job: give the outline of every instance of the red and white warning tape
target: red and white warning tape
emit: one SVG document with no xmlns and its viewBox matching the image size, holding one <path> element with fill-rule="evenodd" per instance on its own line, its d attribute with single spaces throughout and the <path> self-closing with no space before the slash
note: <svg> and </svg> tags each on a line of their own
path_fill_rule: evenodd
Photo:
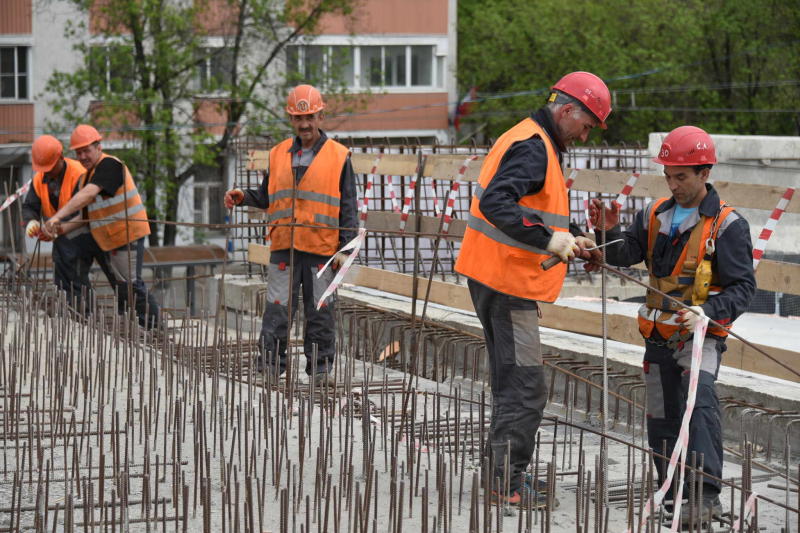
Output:
<svg viewBox="0 0 800 533">
<path fill-rule="evenodd" d="M 387 177 L 390 197 L 392 209 L 393 212 L 398 213 L 400 212 L 399 200 L 398 200 L 395 188 L 393 182 L 393 178 L 390 174 Z"/>
<path fill-rule="evenodd" d="M 358 254 L 366 236 L 366 227 L 359 228 L 357 236 L 344 246 L 339 252 L 344 252 L 352 250 L 348 257 L 340 267 L 336 275 L 319 300 L 316 307 L 318 311 L 329 296 L 335 292 L 341 284 L 346 275 Z M 334 254 L 316 274 L 319 279 L 329 266 L 335 257 Z"/>
<path fill-rule="evenodd" d="M 6 209 L 18 199 L 18 198 L 27 193 L 31 183 L 31 180 L 29 180 L 19 188 L 6 199 L 0 207 L 0 213 Z"/>
<path fill-rule="evenodd" d="M 400 219 L 400 231 L 404 231 L 410 212 L 412 202 L 414 198 L 416 191 L 417 177 L 415 173 L 411 178 L 407 194 L 404 198 L 402 211 Z"/>
<path fill-rule="evenodd" d="M 640 175 L 639 173 L 633 173 L 614 202 L 620 206 L 624 205 L 628 197 L 632 191 Z"/>
<path fill-rule="evenodd" d="M 680 512 L 684 475 L 684 470 L 689 440 L 689 426 L 692 414 L 695 406 L 700 366 L 702 359 L 702 350 L 708 323 L 708 317 L 703 317 L 696 324 L 692 345 L 692 353 L 688 394 L 685 409 L 677 441 L 672 452 L 668 467 L 665 481 L 643 508 L 640 524 L 641 528 L 645 527 L 649 515 L 660 505 L 672 483 L 676 468 L 680 458 L 680 480 L 677 490 L 677 494 L 674 498 L 674 513 L 671 531 L 676 531 L 680 523 Z M 633 532 L 630 527 L 628 533 Z"/>
<path fill-rule="evenodd" d="M 761 232 L 753 250 L 753 268 L 756 269 L 763 256 L 767 243 L 774 231 L 789 202 L 792 198 L 795 188 L 789 187 L 783 194 Z"/>
<path fill-rule="evenodd" d="M 752 512 L 754 511 L 757 494 L 756 492 L 752 492 L 748 498 L 745 504 L 744 517 L 737 518 L 732 527 L 731 532 L 733 533 L 737 533 L 740 531 L 742 522 L 746 522 Z"/>
<path fill-rule="evenodd" d="M 366 224 L 369 198 L 370 198 L 373 186 L 374 177 L 377 172 L 377 168 L 382 157 L 383 153 L 379 153 L 374 161 L 370 174 L 368 174 L 362 202 L 360 206 L 359 228 L 364 228 Z"/>
<path fill-rule="evenodd" d="M 584 199 L 583 202 L 584 214 L 586 221 L 587 227 L 589 231 L 594 232 L 594 227 L 591 221 L 591 220 L 589 212 L 589 199 Z"/>
<path fill-rule="evenodd" d="M 459 180 L 463 180 L 465 174 L 471 162 L 477 159 L 478 155 L 472 155 L 465 160 L 459 169 L 457 178 L 453 181 L 447 198 L 442 229 L 442 233 L 448 233 L 450 224 L 452 220 L 452 215 L 456 198 L 456 196 L 460 186 Z"/>
<path fill-rule="evenodd" d="M 435 179 L 433 179 L 431 188 L 432 190 L 433 205 L 434 211 L 434 217 L 438 217 L 442 214 L 439 206 L 439 202 L 437 194 L 437 183 Z"/>
</svg>

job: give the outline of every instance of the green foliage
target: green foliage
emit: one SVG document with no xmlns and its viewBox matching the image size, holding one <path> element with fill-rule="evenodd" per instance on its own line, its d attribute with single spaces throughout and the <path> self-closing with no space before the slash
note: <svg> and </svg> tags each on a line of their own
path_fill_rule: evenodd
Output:
<svg viewBox="0 0 800 533">
<path fill-rule="evenodd" d="M 58 118 L 47 126 L 68 131 L 77 123 L 90 122 L 100 130 L 113 132 L 106 138 L 131 140 L 137 149 L 127 151 L 125 160 L 144 192 L 149 217 L 176 221 L 180 186 L 200 167 L 215 166 L 221 169 L 232 142 L 245 130 L 252 135 L 279 135 L 289 130 L 282 110 L 288 81 L 284 77 L 283 59 L 286 46 L 315 31 L 323 14 L 350 14 L 352 0 L 68 0 L 87 16 L 67 23 L 64 32 L 75 41 L 75 49 L 83 58 L 81 69 L 53 73 L 45 89 Z M 209 128 L 198 126 L 197 113 L 199 108 L 223 118 Z M 164 225 L 163 244 L 175 244 L 175 225 Z M 78 105 L 89 94 L 93 103 L 88 108 Z M 151 232 L 151 245 L 158 245 L 158 232 Z"/>
<path fill-rule="evenodd" d="M 683 0 L 676 2 L 660 0 L 569 2 L 498 0 L 459 0 L 459 32 L 458 77 L 461 93 L 476 85 L 480 96 L 488 95 L 463 122 L 482 128 L 494 138 L 543 102 L 551 85 L 564 74 L 577 70 L 588 70 L 604 78 L 615 95 L 614 110 L 602 139 L 611 142 L 645 140 L 650 131 L 666 131 L 689 122 L 715 133 L 797 135 L 800 121 L 800 4 L 775 0 Z M 492 99 L 491 96 L 518 92 L 525 95 Z M 594 132 L 594 140 L 600 140 L 600 132 Z M 767 112 L 771 110 L 793 110 L 789 112 Z"/>
</svg>

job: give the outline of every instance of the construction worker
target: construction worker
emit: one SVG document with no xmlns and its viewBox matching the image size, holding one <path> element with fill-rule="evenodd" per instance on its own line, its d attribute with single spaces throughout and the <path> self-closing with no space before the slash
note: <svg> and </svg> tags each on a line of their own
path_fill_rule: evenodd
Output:
<svg viewBox="0 0 800 533">
<path fill-rule="evenodd" d="M 76 127 L 71 135 L 70 146 L 87 172 L 80 184 L 80 190 L 45 223 L 46 231 L 57 234 L 67 214 L 85 208 L 84 217 L 88 222 L 92 238 L 80 251 L 84 259 L 90 262 L 95 259 L 103 270 L 118 299 L 118 312 L 123 313 L 129 305 L 128 292 L 133 292 L 136 313 L 142 326 L 150 328 L 158 326 L 159 308 L 154 298 L 149 294 L 141 277 L 144 239 L 150 232 L 145 209 L 130 172 L 126 165 L 116 157 L 103 153 L 101 143 L 102 137 L 94 127 L 84 124 Z"/>
<path fill-rule="evenodd" d="M 296 310 L 300 286 L 303 290 L 305 325 L 304 349 L 306 356 L 306 372 L 317 386 L 333 383 L 330 376 L 335 355 L 334 297 L 329 297 L 317 311 L 316 306 L 324 291 L 332 281 L 334 274 L 329 268 L 319 279 L 316 274 L 333 255 L 333 266 L 337 269 L 346 258 L 346 254 L 337 251 L 355 236 L 353 229 L 357 224 L 357 208 L 355 179 L 347 148 L 328 137 L 321 129 L 325 104 L 319 91 L 310 85 L 299 85 L 289 93 L 286 108 L 295 136 L 279 143 L 269 152 L 269 167 L 259 189 L 234 189 L 227 191 L 224 200 L 227 209 L 240 205 L 266 209 L 270 226 L 269 233 L 271 257 L 268 272 L 267 300 L 259 341 L 261 354 L 257 361 L 257 369 L 270 371 L 277 375 L 285 371 L 289 316 L 290 272 L 291 278 L 292 311 Z M 294 221 L 298 226 L 286 226 Z"/>
<path fill-rule="evenodd" d="M 599 252 L 583 250 L 594 245 L 576 226 L 570 226 L 568 193 L 561 166 L 563 154 L 574 141 L 585 141 L 592 129 L 598 126 L 605 129 L 605 122 L 611 111 L 609 90 L 600 78 L 588 72 L 572 72 L 555 83 L 545 106 L 501 135 L 485 158 L 471 205 L 468 224 L 454 270 L 466 276 L 473 304 L 483 327 L 491 371 L 492 413 L 485 472 L 492 476 L 492 497 L 515 506 L 525 501 L 525 490 L 534 491 L 533 503 L 543 502 L 543 486 L 531 487 L 526 472 L 534 449 L 535 437 L 543 415 L 547 394 L 538 329 L 538 302 L 553 302 L 559 294 L 567 271 L 566 262 L 578 256 L 588 259 L 599 257 Z M 548 270 L 540 264 L 553 254 L 564 261 Z"/>
<path fill-rule="evenodd" d="M 698 462 L 711 477 L 702 478 L 703 523 L 722 512 L 719 497 L 723 458 L 720 405 L 714 388 L 729 327 L 738 316 L 747 310 L 755 291 L 751 237 L 747 221 L 723 202 L 708 180 L 712 166 L 717 162 L 714 143 L 704 130 L 691 126 L 681 126 L 667 135 L 654 162 L 664 166 L 664 177 L 673 197 L 655 200 L 636 214 L 631 225 L 624 232 L 619 229 L 619 204 L 606 208 L 595 198 L 590 205 L 590 220 L 600 230 L 607 227 L 605 240 L 625 239 L 621 243 L 608 246 L 606 259 L 611 265 L 630 266 L 645 260 L 650 277 L 650 285 L 683 301 L 687 307 L 682 308 L 649 290 L 638 316 L 639 328 L 646 341 L 643 368 L 647 394 L 647 428 L 650 447 L 656 452 L 670 456 L 678 436 L 688 391 L 693 329 L 703 315 L 726 327 L 709 326 L 703 347 L 696 401 L 689 429 L 688 457 L 696 451 Z M 667 461 L 655 460 L 660 483 L 664 481 Z M 689 519 L 688 506 L 683 506 L 683 521 L 686 526 Z"/>
<path fill-rule="evenodd" d="M 26 196 L 22 206 L 22 216 L 26 235 L 31 238 L 37 238 L 42 241 L 53 241 L 52 256 L 54 271 L 54 282 L 59 289 L 66 291 L 69 301 L 75 308 L 79 308 L 82 292 L 88 293 L 91 288 L 88 277 L 88 267 L 78 252 L 77 238 L 82 234 L 88 234 L 88 229 L 83 222 L 68 222 L 64 224 L 65 233 L 59 236 L 51 235 L 42 225 L 40 220 L 52 217 L 56 211 L 67 204 L 79 187 L 79 182 L 85 173 L 83 166 L 76 160 L 64 157 L 62 143 L 51 135 L 42 135 L 34 141 L 31 152 L 32 166 L 35 172 L 32 181 L 32 186 Z M 77 211 L 67 215 L 68 220 L 78 215 Z"/>
</svg>

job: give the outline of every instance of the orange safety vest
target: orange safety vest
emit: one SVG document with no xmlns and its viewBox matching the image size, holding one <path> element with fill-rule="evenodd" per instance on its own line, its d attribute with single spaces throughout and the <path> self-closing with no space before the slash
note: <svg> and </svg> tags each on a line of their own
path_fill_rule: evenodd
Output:
<svg viewBox="0 0 800 533">
<path fill-rule="evenodd" d="M 293 245 L 294 249 L 314 254 L 330 256 L 336 253 L 339 243 L 340 176 L 349 154 L 348 148 L 333 140 L 327 139 L 313 159 L 299 183 L 296 184 L 292 167 L 292 154 L 289 150 L 294 142 L 291 138 L 278 144 L 270 151 L 268 192 L 269 202 L 267 210 L 268 222 L 273 225 L 269 229 L 270 246 L 271 250 L 284 250 Z M 293 244 L 291 226 L 292 221 L 301 226 L 294 226 Z"/>
<path fill-rule="evenodd" d="M 692 299 L 696 271 L 706 252 L 708 239 L 715 241 L 723 221 L 734 209 L 721 202 L 718 217 L 703 217 L 695 226 L 670 275 L 661 278 L 654 276 L 652 267 L 655 242 L 662 224 L 656 215 L 659 206 L 669 198 L 662 198 L 655 201 L 651 207 L 648 231 L 647 263 L 651 286 L 683 302 L 688 306 L 697 305 Z M 676 320 L 679 306 L 648 289 L 645 303 L 639 308 L 638 319 L 640 333 L 646 338 L 650 338 L 655 329 L 663 339 L 675 344 L 688 340 L 693 335 Z M 718 293 L 722 291 L 716 272 L 713 272 L 708 293 Z M 724 337 L 728 335 L 728 329 L 709 325 L 707 332 L 717 336 Z"/>
<path fill-rule="evenodd" d="M 91 182 L 95 170 L 103 159 L 110 158 L 117 160 L 123 165 L 124 173 L 123 183 L 111 197 L 104 199 L 99 193 L 87 207 L 90 230 L 93 237 L 102 250 L 109 251 L 123 246 L 150 234 L 150 229 L 145 208 L 129 170 L 123 162 L 114 156 L 103 154 L 97 165 L 88 172 L 82 182 L 81 187 Z"/>
<path fill-rule="evenodd" d="M 523 213 L 537 214 L 552 231 L 568 231 L 569 219 L 569 205 L 568 194 L 557 153 L 549 136 L 534 120 L 527 118 L 506 132 L 498 139 L 485 159 L 480 173 L 478 185 L 471 203 L 468 225 L 464 235 L 460 253 L 455 266 L 456 271 L 499 292 L 521 298 L 546 302 L 552 302 L 558 297 L 567 271 L 567 264 L 560 263 L 548 270 L 543 270 L 540 264 L 551 255 L 546 251 L 515 240 L 490 223 L 479 210 L 479 198 L 494 178 L 503 156 L 514 143 L 537 136 L 543 140 L 549 158 L 543 188 L 534 194 L 524 196 L 518 201 Z"/>
<path fill-rule="evenodd" d="M 85 173 L 84 167 L 76 160 L 68 158 L 64 158 L 66 164 L 66 168 L 61 185 L 58 202 L 58 206 L 53 206 L 50 201 L 48 186 L 44 181 L 44 172 L 39 172 L 35 173 L 32 184 L 36 193 L 40 200 L 41 208 L 41 214 L 43 218 L 50 218 L 71 199 L 75 190 L 77 185 Z"/>
</svg>

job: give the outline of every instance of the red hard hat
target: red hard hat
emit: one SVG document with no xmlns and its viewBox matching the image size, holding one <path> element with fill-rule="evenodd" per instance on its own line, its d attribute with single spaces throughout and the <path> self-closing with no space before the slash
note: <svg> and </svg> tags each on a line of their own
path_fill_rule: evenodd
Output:
<svg viewBox="0 0 800 533">
<path fill-rule="evenodd" d="M 577 71 L 566 75 L 559 80 L 551 89 L 560 91 L 579 100 L 599 121 L 601 128 L 607 129 L 605 122 L 611 111 L 611 96 L 608 88 L 601 78 L 591 73 L 582 71 Z"/>
<path fill-rule="evenodd" d="M 61 158 L 63 153 L 63 148 L 61 142 L 51 135 L 42 135 L 34 141 L 31 152 L 33 169 L 38 172 L 49 172 Z"/>
<path fill-rule="evenodd" d="M 713 164 L 717 162 L 714 143 L 709 134 L 700 128 L 693 126 L 681 126 L 671 131 L 664 139 L 657 157 L 653 158 L 653 162 L 667 166 L 688 166 Z"/>
<path fill-rule="evenodd" d="M 304 84 L 296 87 L 290 92 L 287 98 L 287 104 L 286 111 L 291 115 L 303 115 L 316 113 L 324 109 L 325 105 L 319 91 L 311 85 Z"/>
<path fill-rule="evenodd" d="M 70 149 L 74 150 L 80 148 L 87 146 L 95 142 L 102 140 L 102 136 L 99 133 L 92 125 L 82 124 L 76 127 L 71 134 L 70 143 Z"/>
</svg>

